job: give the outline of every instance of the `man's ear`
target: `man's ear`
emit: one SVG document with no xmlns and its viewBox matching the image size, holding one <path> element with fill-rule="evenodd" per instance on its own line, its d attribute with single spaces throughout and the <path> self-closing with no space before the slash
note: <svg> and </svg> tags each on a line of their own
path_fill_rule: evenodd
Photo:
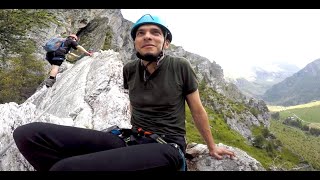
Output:
<svg viewBox="0 0 320 180">
<path fill-rule="evenodd" d="M 165 40 L 164 47 L 164 49 L 168 49 L 170 47 L 170 43 L 169 40 Z"/>
</svg>

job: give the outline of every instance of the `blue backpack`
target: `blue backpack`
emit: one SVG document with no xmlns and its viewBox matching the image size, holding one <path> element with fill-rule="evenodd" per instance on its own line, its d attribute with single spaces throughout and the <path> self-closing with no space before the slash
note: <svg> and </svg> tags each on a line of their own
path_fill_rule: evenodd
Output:
<svg viewBox="0 0 320 180">
<path fill-rule="evenodd" d="M 58 50 L 59 48 L 64 46 L 64 43 L 66 39 L 61 37 L 54 37 L 52 38 L 42 47 L 46 50 L 44 51 L 51 52 Z"/>
</svg>

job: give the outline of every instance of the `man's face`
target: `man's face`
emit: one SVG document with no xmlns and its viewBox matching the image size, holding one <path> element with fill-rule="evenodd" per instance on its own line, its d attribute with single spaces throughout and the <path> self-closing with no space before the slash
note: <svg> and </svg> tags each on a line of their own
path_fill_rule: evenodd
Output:
<svg viewBox="0 0 320 180">
<path fill-rule="evenodd" d="M 164 44 L 164 40 L 164 35 L 161 29 L 157 26 L 148 24 L 149 25 L 143 25 L 139 27 L 136 33 L 136 37 L 134 43 L 136 51 L 140 53 L 140 54 L 144 56 L 148 54 L 157 55 L 161 52 L 163 44 L 164 45 L 164 49 L 166 49 L 170 46 L 167 40 Z"/>
</svg>

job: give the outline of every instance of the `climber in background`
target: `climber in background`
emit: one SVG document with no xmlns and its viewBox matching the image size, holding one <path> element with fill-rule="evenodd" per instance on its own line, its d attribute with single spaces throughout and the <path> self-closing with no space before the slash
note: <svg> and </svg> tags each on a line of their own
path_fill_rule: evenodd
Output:
<svg viewBox="0 0 320 180">
<path fill-rule="evenodd" d="M 45 83 L 47 87 L 52 87 L 53 85 L 56 81 L 56 76 L 58 73 L 59 68 L 66 58 L 66 54 L 69 54 L 75 57 L 79 58 L 80 56 L 70 52 L 71 48 L 73 48 L 75 50 L 79 49 L 82 52 L 86 55 L 91 56 L 93 55 L 93 53 L 88 51 L 78 44 L 78 37 L 74 34 L 70 34 L 65 40 L 62 44 L 57 50 L 48 52 L 46 54 L 46 59 L 51 65 L 51 69 L 49 73 L 49 77 L 45 80 Z"/>
</svg>

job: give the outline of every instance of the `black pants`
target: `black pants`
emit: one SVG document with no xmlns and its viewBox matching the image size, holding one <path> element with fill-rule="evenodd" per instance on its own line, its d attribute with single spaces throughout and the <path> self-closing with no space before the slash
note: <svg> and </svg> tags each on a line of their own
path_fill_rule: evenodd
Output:
<svg viewBox="0 0 320 180">
<path fill-rule="evenodd" d="M 36 122 L 24 125 L 15 129 L 13 133 L 14 140 L 19 150 L 29 163 L 38 171 L 118 171 L 167 170 L 177 171 L 181 165 L 179 150 L 168 144 L 152 143 L 127 146 L 123 140 L 117 136 L 110 133 L 89 129 L 80 128 L 40 122 Z"/>
<path fill-rule="evenodd" d="M 46 55 L 46 60 L 52 65 L 54 65 L 61 66 L 61 65 L 65 59 L 65 55 L 56 56 L 55 52 L 47 52 Z"/>
</svg>

